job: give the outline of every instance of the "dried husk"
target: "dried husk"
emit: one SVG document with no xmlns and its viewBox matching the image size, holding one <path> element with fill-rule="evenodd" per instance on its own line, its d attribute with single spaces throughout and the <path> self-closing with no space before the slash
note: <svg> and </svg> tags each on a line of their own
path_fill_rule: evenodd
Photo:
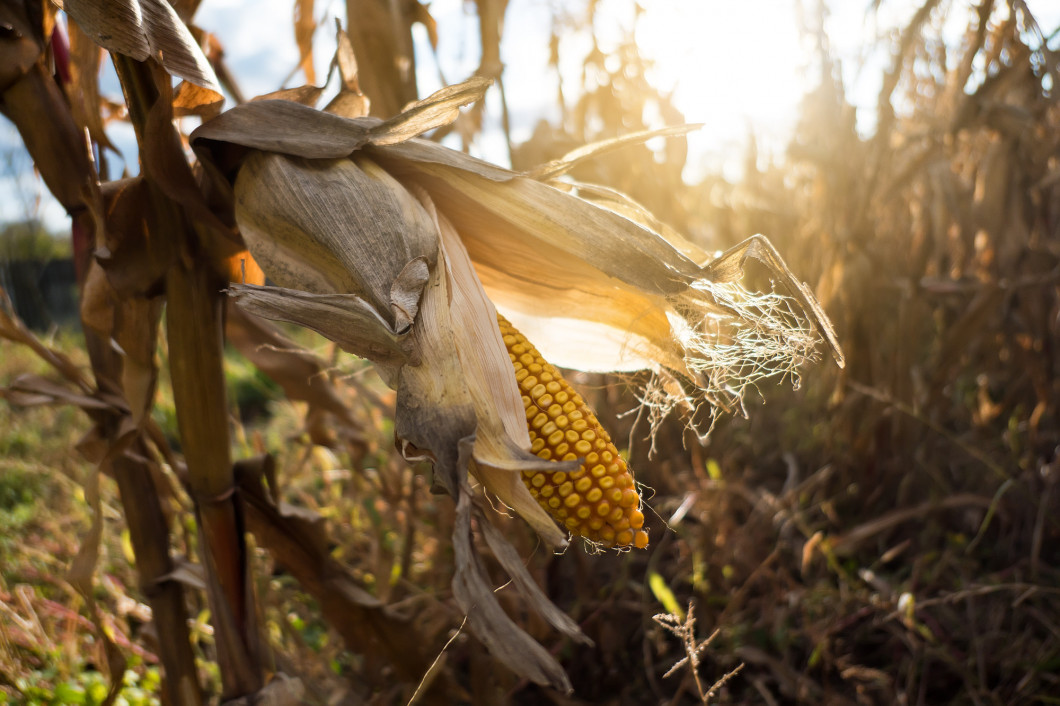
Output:
<svg viewBox="0 0 1060 706">
<path fill-rule="evenodd" d="M 564 536 L 529 495 L 517 472 L 553 466 L 528 452 L 529 439 L 509 361 L 495 325 L 496 311 L 485 296 L 455 232 L 438 214 L 426 193 L 416 198 L 371 161 L 358 155 L 346 160 L 320 160 L 312 163 L 280 155 L 256 153 L 249 157 L 235 182 L 236 216 L 253 255 L 283 288 L 235 287 L 237 301 L 248 304 L 255 313 L 308 325 L 354 352 L 378 362 L 385 380 L 399 392 L 398 434 L 408 458 L 430 457 L 439 476 L 453 476 L 452 490 L 459 486 L 458 470 L 448 469 L 438 441 L 421 436 L 423 424 L 444 425 L 446 442 L 454 448 L 461 438 L 473 438 L 476 475 L 488 490 L 527 519 L 551 546 L 563 546 Z M 421 420 L 418 413 L 423 409 L 448 410 L 442 419 Z"/>
<path fill-rule="evenodd" d="M 438 232 L 447 235 L 449 254 L 466 252 L 479 287 L 556 365 L 591 371 L 652 370 L 685 379 L 711 404 L 738 408 L 742 388 L 775 371 L 794 372 L 799 362 L 815 356 L 813 328 L 823 335 L 840 365 L 843 358 L 825 314 L 764 238 L 757 236 L 715 259 L 660 224 L 634 202 L 605 190 L 581 187 L 595 202 L 572 196 L 569 184 L 556 187 L 410 136 L 453 119 L 457 107 L 481 95 L 487 84 L 480 80 L 448 88 L 384 122 L 370 118 L 347 119 L 284 101 L 267 101 L 237 108 L 196 130 L 192 144 L 208 158 L 211 148 L 225 172 L 238 168 L 236 210 L 245 238 L 275 281 L 305 292 L 353 297 L 345 314 L 334 299 L 315 314 L 308 294 L 282 294 L 299 313 L 281 313 L 274 295 L 237 288 L 239 298 L 269 316 L 298 320 L 342 342 L 346 348 L 380 360 L 385 378 L 394 385 L 401 356 L 418 365 L 426 351 L 422 341 L 397 343 L 416 316 L 417 297 L 444 283 L 427 282 L 427 270 L 434 276 Z M 748 256 L 761 260 L 793 296 L 793 301 L 776 294 L 751 295 L 736 284 Z M 466 328 L 485 350 L 500 350 L 494 326 L 483 315 L 477 328 L 470 319 Z M 593 149 L 542 168 L 542 177 L 560 174 Z M 477 401 L 480 425 L 511 404 L 510 394 L 496 409 Z M 405 185 L 433 212 L 415 208 Z M 240 163 L 238 147 L 254 150 Z M 371 311 L 390 325 L 381 329 Z M 417 257 L 426 265 L 409 271 Z M 465 359 L 454 370 L 474 365 Z M 491 383 L 491 393 L 506 388 Z M 452 277 L 451 261 L 443 264 Z"/>
<path fill-rule="evenodd" d="M 240 144 L 309 157 L 335 156 L 359 149 L 400 179 L 422 186 L 454 225 L 491 300 L 557 364 L 584 370 L 621 371 L 665 368 L 705 385 L 701 350 L 713 340 L 736 349 L 726 351 L 726 357 L 754 359 L 762 354 L 761 340 L 755 339 L 741 347 L 741 328 L 761 322 L 752 308 L 734 311 L 733 302 L 744 295 L 728 286 L 715 293 L 714 283 L 731 282 L 738 273 L 717 267 L 700 250 L 671 233 L 669 239 L 647 227 L 648 218 L 631 218 L 635 208 L 613 199 L 603 208 L 551 186 L 423 140 L 393 141 L 407 134 L 399 117 L 383 123 L 366 118 L 347 120 L 290 104 L 275 109 L 278 115 L 297 119 L 303 126 L 297 135 L 265 120 L 266 110 L 256 113 L 254 135 L 238 139 Z M 767 321 L 762 334 L 773 341 L 761 370 L 788 369 L 812 354 L 814 340 L 805 330 L 775 320 Z M 765 262 L 794 294 L 808 320 L 825 336 L 838 362 L 842 359 L 827 319 L 809 294 L 777 257 Z M 201 144 L 215 139 L 236 140 L 235 131 L 208 123 L 192 137 Z M 746 245 L 735 255 L 737 272 L 744 255 L 756 256 L 764 250 Z M 232 116 L 238 109 L 228 112 L 229 120 L 249 127 L 249 120 Z M 562 163 L 544 171 L 545 175 L 563 171 Z M 400 134 L 386 138 L 387 122 Z M 306 120 L 315 127 L 306 138 Z"/>
<path fill-rule="evenodd" d="M 426 270 L 434 266 L 437 256 L 437 237 L 434 224 L 418 202 L 389 175 L 364 156 L 310 162 L 277 154 L 255 153 L 247 159 L 235 184 L 235 210 L 245 242 L 273 280 L 282 286 L 318 294 L 356 294 L 385 318 L 395 332 L 402 332 L 411 324 L 415 303 L 424 284 Z"/>
<path fill-rule="evenodd" d="M 496 324 L 496 310 L 485 294 L 457 233 L 444 217 L 436 214 L 441 241 L 444 270 L 448 277 L 446 302 L 453 345 L 442 351 L 454 350 L 458 358 L 448 364 L 460 368 L 477 417 L 476 441 L 473 454 L 474 474 L 488 490 L 526 519 L 551 546 L 563 546 L 563 534 L 540 508 L 530 495 L 519 476 L 519 471 L 575 469 L 577 464 L 558 465 L 550 460 L 546 462 L 529 452 L 530 442 L 520 395 L 513 375 L 510 361 Z M 422 194 L 426 206 L 433 206 L 426 195 Z M 432 296 L 441 297 L 440 291 Z"/>
<path fill-rule="evenodd" d="M 531 455 L 521 404 L 506 352 L 495 325 L 496 311 L 485 295 L 455 231 L 437 212 L 426 193 L 411 194 L 365 159 L 327 160 L 328 169 L 313 169 L 300 160 L 274 155 L 254 155 L 236 180 L 237 214 L 255 259 L 284 287 L 234 286 L 235 300 L 254 313 L 310 326 L 352 351 L 376 361 L 385 380 L 398 391 L 395 431 L 401 453 L 410 460 L 426 459 L 433 463 L 435 482 L 456 497 L 461 518 L 453 541 L 458 553 L 453 595 L 471 618 L 472 626 L 497 657 L 528 678 L 566 690 L 570 683 L 553 659 L 505 616 L 471 550 L 469 468 L 490 492 L 525 518 L 552 547 L 565 545 L 565 536 L 529 494 L 518 473 L 523 470 L 574 468 L 576 463 L 556 464 Z M 576 625 L 554 618 L 561 614 L 538 592 L 523 590 L 532 583 L 525 579 L 518 583 L 532 605 L 563 631 L 579 635 Z M 312 210 L 297 207 L 311 202 Z"/>
<path fill-rule="evenodd" d="M 712 378 L 711 365 L 727 356 L 743 363 L 742 327 L 771 339 L 767 354 L 791 366 L 811 355 L 815 339 L 791 317 L 758 318 L 731 283 L 745 257 L 776 253 L 754 241 L 711 264 L 700 250 L 676 236 L 673 243 L 649 227 L 653 220 L 635 205 L 611 196 L 609 209 L 574 196 L 568 191 L 485 163 L 411 136 L 452 119 L 458 106 L 481 95 L 487 83 L 453 86 L 385 122 L 369 118 L 347 119 L 283 101 L 264 101 L 237 108 L 199 128 L 191 137 L 194 149 L 235 181 L 235 215 L 251 252 L 279 287 L 233 286 L 236 300 L 256 314 L 309 326 L 354 352 L 376 361 L 385 380 L 397 390 L 396 438 L 405 458 L 433 462 L 435 482 L 457 499 L 455 596 L 471 618 L 471 625 L 498 658 L 531 679 L 565 689 L 570 685 L 553 660 L 510 622 L 499 607 L 471 549 L 472 498 L 466 475 L 469 467 L 488 490 L 518 512 L 553 546 L 562 546 L 565 537 L 525 489 L 518 470 L 573 470 L 579 463 L 545 462 L 530 453 L 522 403 L 496 323 L 495 304 L 562 364 L 587 370 L 668 370 L 705 388 L 706 397 L 723 382 Z M 806 317 L 833 342 L 824 314 L 777 257 L 763 258 L 795 291 Z M 515 585 L 557 628 L 572 636 L 580 633 L 522 579 Z M 567 166 L 558 162 L 542 174 L 561 174 Z"/>
</svg>

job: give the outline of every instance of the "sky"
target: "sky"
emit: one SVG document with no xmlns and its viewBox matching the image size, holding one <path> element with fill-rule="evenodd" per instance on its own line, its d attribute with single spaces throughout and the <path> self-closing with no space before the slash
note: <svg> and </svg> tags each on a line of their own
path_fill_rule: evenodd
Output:
<svg viewBox="0 0 1060 706">
<path fill-rule="evenodd" d="M 689 136 L 689 164 L 685 175 L 691 182 L 706 173 L 719 171 L 732 180 L 739 177 L 744 146 L 752 129 L 763 156 L 780 158 L 794 125 L 799 101 L 815 82 L 808 44 L 801 34 L 795 0 L 640 0 L 646 12 L 634 26 L 631 0 L 601 0 L 595 30 L 604 51 L 632 32 L 643 54 L 654 60 L 653 83 L 663 91 L 673 91 L 673 100 L 688 122 L 703 122 L 705 128 Z M 560 79 L 569 101 L 590 42 L 587 36 L 565 32 L 558 78 L 546 63 L 553 8 L 581 8 L 584 3 L 559 0 L 510 0 L 502 49 L 513 143 L 525 141 L 541 118 L 558 120 L 554 99 Z M 298 58 L 291 22 L 293 0 L 203 0 L 196 23 L 221 38 L 229 66 L 247 97 L 273 91 L 286 79 L 291 86 L 303 83 L 302 75 L 290 76 Z M 869 54 L 865 48 L 907 22 L 917 4 L 911 0 L 883 0 L 876 15 L 867 15 L 868 0 L 830 0 L 826 30 L 832 47 L 841 58 L 844 84 L 857 111 L 859 129 L 869 134 L 882 73 L 889 59 L 881 48 Z M 473 4 L 460 0 L 432 0 L 428 7 L 438 26 L 438 52 L 432 51 L 424 28 L 416 26 L 417 79 L 422 95 L 470 76 L 479 65 L 478 28 Z M 0 117 L 0 223 L 38 216 L 53 230 L 66 228 L 66 217 L 33 172 L 31 163 L 12 124 Z M 343 0 L 316 0 L 318 31 L 315 43 L 315 64 L 319 79 L 325 77 L 334 47 L 334 19 L 345 15 Z M 506 165 L 508 154 L 500 123 L 499 91 L 491 89 L 486 98 L 487 129 L 471 148 L 475 155 Z M 113 124 L 107 132 L 127 159 L 111 161 L 112 173 L 137 172 L 135 143 L 130 126 Z M 972 3 L 954 0 L 943 35 L 957 43 L 964 33 Z M 1047 33 L 1060 26 L 1060 1 L 1028 0 L 1027 4 Z M 102 92 L 120 100 L 120 88 L 111 70 L 102 76 Z"/>
</svg>

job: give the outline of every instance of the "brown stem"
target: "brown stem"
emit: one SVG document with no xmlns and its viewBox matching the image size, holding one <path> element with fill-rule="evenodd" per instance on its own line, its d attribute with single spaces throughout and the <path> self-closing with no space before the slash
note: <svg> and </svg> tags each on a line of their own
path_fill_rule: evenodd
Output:
<svg viewBox="0 0 1060 706">
<path fill-rule="evenodd" d="M 168 529 L 150 469 L 145 464 L 125 455 L 113 462 L 113 473 L 118 485 L 129 529 L 141 585 L 150 605 L 159 638 L 158 653 L 165 670 L 163 685 L 165 702 L 181 706 L 201 706 L 203 700 L 188 636 L 184 590 L 180 582 L 167 578 L 175 568 L 169 554 Z M 141 440 L 133 443 L 141 448 L 138 456 L 147 456 Z"/>
<path fill-rule="evenodd" d="M 411 33 L 412 17 L 410 3 L 381 0 L 347 0 L 348 33 L 353 46 L 358 68 L 358 79 L 362 90 L 371 100 L 371 115 L 385 118 L 397 114 L 408 103 L 417 99 L 415 63 Z"/>
<path fill-rule="evenodd" d="M 197 515 L 203 547 L 202 557 L 208 579 L 208 590 L 223 685 L 223 699 L 231 699 L 257 692 L 263 684 L 260 650 L 248 572 L 242 516 L 234 493 L 224 373 L 221 280 L 214 272 L 181 205 L 169 198 L 149 175 L 147 182 L 150 204 L 152 247 L 174 248 L 178 254 L 171 262 L 165 281 L 167 299 L 166 316 L 170 370 L 180 438 L 188 469 L 188 480 Z M 125 94 L 143 160 L 164 159 L 170 164 L 187 164 L 167 150 L 180 150 L 179 138 L 171 126 L 163 134 L 147 134 L 149 115 L 155 109 L 168 109 L 168 104 L 157 104 L 167 92 L 160 92 L 151 65 L 115 54 L 114 61 Z M 144 174 L 152 174 L 151 163 L 144 163 Z"/>
</svg>

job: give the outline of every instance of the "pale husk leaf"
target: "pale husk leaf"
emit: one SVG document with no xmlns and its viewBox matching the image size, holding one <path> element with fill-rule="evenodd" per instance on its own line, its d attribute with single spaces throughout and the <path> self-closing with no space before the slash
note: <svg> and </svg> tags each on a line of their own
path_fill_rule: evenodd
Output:
<svg viewBox="0 0 1060 706">
<path fill-rule="evenodd" d="M 517 673 L 539 684 L 548 686 L 568 694 L 572 691 L 569 677 L 549 652 L 515 624 L 502 609 L 491 586 L 484 578 L 488 575 L 471 543 L 471 517 L 474 506 L 471 489 L 465 481 L 459 489 L 453 535 L 454 562 L 456 567 L 452 584 L 454 596 L 467 615 L 468 622 L 477 637 L 484 643 L 491 654 Z M 461 445 L 460 461 L 466 461 L 470 455 L 469 442 Z"/>
<path fill-rule="evenodd" d="M 236 217 L 248 247 L 273 280 L 285 287 L 321 294 L 330 293 L 357 294 L 385 316 L 395 333 L 410 324 L 407 308 L 415 305 L 393 288 L 410 262 L 422 260 L 429 269 L 437 257 L 437 228 L 417 201 L 396 181 L 368 159 L 359 155 L 349 159 L 313 161 L 260 152 L 252 154 L 243 165 L 235 184 Z M 426 271 L 421 268 L 415 292 L 415 300 L 426 279 Z"/>
<path fill-rule="evenodd" d="M 443 255 L 424 292 L 418 316 L 410 335 L 418 363 L 403 366 L 398 377 L 398 405 L 394 428 L 407 459 L 432 458 L 436 477 L 455 497 L 458 484 L 444 480 L 462 478 L 467 469 L 450 468 L 452 453 L 464 439 L 472 443 L 476 475 L 490 491 L 518 512 L 550 546 L 559 547 L 566 543 L 564 534 L 532 498 L 518 476 L 518 471 L 553 466 L 529 453 L 529 439 L 523 426 L 524 445 L 514 441 L 505 429 L 501 414 L 511 417 L 511 399 L 499 405 L 490 388 L 504 384 L 499 371 L 499 362 L 507 366 L 507 377 L 515 381 L 502 341 L 481 340 L 474 338 L 472 319 L 496 314 L 472 309 L 467 288 L 474 285 L 461 274 L 455 286 Z M 503 354 L 503 360 L 489 355 L 496 345 Z M 556 463 L 555 470 L 571 470 Z M 502 404 L 507 404 L 510 410 L 501 413 Z M 523 409 L 518 396 L 513 402 Z"/>
<path fill-rule="evenodd" d="M 394 331 L 389 324 L 369 303 L 353 294 L 315 294 L 298 290 L 277 287 L 233 284 L 228 291 L 236 304 L 248 312 L 266 319 L 284 321 L 296 324 L 317 332 L 340 345 L 344 350 L 375 362 L 384 378 L 395 379 L 398 368 L 410 359 L 412 352 L 407 333 Z"/>
<path fill-rule="evenodd" d="M 407 106 L 398 115 L 388 119 L 372 128 L 370 141 L 377 145 L 388 145 L 402 142 L 436 128 L 452 123 L 459 116 L 459 108 L 480 100 L 492 83 L 491 79 L 475 76 L 461 83 L 443 88 L 426 98 Z"/>
<path fill-rule="evenodd" d="M 490 549 L 495 557 L 512 579 L 517 589 L 552 626 L 574 640 L 583 644 L 592 644 L 591 640 L 581 631 L 576 622 L 551 602 L 533 579 L 527 569 L 525 561 L 503 535 L 500 529 L 485 519 L 483 511 L 476 505 L 473 512 L 480 518 L 479 525 Z"/>
<path fill-rule="evenodd" d="M 473 505 L 472 492 L 467 480 L 467 468 L 472 465 L 477 443 L 478 417 L 456 349 L 449 309 L 451 294 L 449 277 L 444 267 L 436 267 L 421 300 L 420 314 L 410 334 L 420 355 L 420 364 L 403 365 L 399 374 L 395 431 L 402 454 L 411 461 L 427 459 L 433 463 L 435 482 L 457 500 L 457 511 L 453 540 L 455 571 L 452 584 L 454 596 L 466 614 L 471 628 L 492 654 L 516 672 L 538 683 L 565 691 L 570 691 L 570 680 L 551 655 L 517 626 L 504 612 L 486 578 L 487 574 L 472 546 L 471 515 Z M 548 519 L 548 525 L 536 528 L 552 541 L 561 543 L 565 540 L 557 527 Z M 532 601 L 540 611 L 544 607 Z"/>
<path fill-rule="evenodd" d="M 507 180 L 492 179 L 491 169 L 482 169 L 478 160 L 437 145 L 430 145 L 417 140 L 384 148 L 365 148 L 386 168 L 400 178 L 407 178 L 425 187 L 464 237 L 524 238 L 535 245 L 547 244 L 559 252 L 587 263 L 603 274 L 651 294 L 667 295 L 681 293 L 700 273 L 700 268 L 658 235 L 617 214 L 571 196 L 546 184 L 509 172 Z M 443 154 L 458 167 L 421 159 L 424 152 Z M 469 245 L 473 260 L 478 259 Z"/>
<path fill-rule="evenodd" d="M 451 320 L 455 346 L 478 419 L 474 451 L 475 475 L 487 489 L 519 514 L 552 546 L 561 546 L 566 542 L 555 524 L 530 494 L 520 476 L 520 471 L 574 471 L 581 465 L 576 462 L 559 463 L 542 459 L 529 452 L 530 443 L 521 396 L 516 385 L 511 362 L 498 330 L 496 310 L 485 294 L 456 232 L 444 217 L 439 217 L 442 255 L 449 275 Z"/>
<path fill-rule="evenodd" d="M 490 83 L 484 79 L 472 78 L 465 82 L 445 88 L 414 104 L 398 115 L 386 121 L 368 117 L 348 118 L 286 100 L 258 100 L 232 108 L 197 128 L 190 137 L 191 144 L 199 152 L 215 150 L 223 143 L 254 149 L 314 159 L 338 158 L 348 156 L 366 144 L 390 145 L 452 122 L 458 116 L 458 108 L 480 98 Z"/>
</svg>

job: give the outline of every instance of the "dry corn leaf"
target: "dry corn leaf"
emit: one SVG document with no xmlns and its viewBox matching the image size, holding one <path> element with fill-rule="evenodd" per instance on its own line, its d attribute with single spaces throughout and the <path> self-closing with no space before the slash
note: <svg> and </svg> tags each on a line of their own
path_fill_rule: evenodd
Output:
<svg viewBox="0 0 1060 706">
<path fill-rule="evenodd" d="M 369 142 L 376 144 L 392 144 L 419 134 L 416 130 L 423 131 L 442 126 L 456 117 L 459 107 L 480 99 L 490 84 L 487 79 L 474 79 L 443 89 L 411 105 L 409 111 L 384 122 L 374 118 L 346 118 L 288 101 L 260 100 L 232 108 L 196 129 L 191 136 L 192 146 L 207 160 L 217 163 L 223 173 L 229 174 L 242 159 L 244 153 L 226 154 L 222 143 L 258 150 L 314 159 L 341 158 L 348 156 Z M 496 167 L 499 176 L 509 172 Z"/>
<path fill-rule="evenodd" d="M 277 287 L 246 285 L 231 285 L 229 292 L 236 303 L 248 312 L 266 319 L 290 322 L 308 328 L 328 337 L 347 351 L 375 362 L 385 379 L 393 379 L 399 366 L 411 359 L 413 351 L 407 342 L 408 332 L 395 332 L 384 318 L 371 306 L 355 295 L 319 295 Z"/>
<path fill-rule="evenodd" d="M 223 173 L 230 173 L 230 168 L 238 165 L 247 150 L 239 150 L 227 160 L 221 144 L 210 143 L 228 143 L 251 149 L 299 156 L 311 159 L 339 158 L 347 156 L 368 142 L 370 125 L 364 120 L 353 120 L 323 112 L 289 100 L 262 100 L 253 101 L 229 110 L 195 130 L 191 137 L 193 147 L 201 154 L 214 148 L 218 154 L 205 158 L 217 163 Z"/>
<path fill-rule="evenodd" d="M 483 510 L 476 504 L 473 508 L 473 514 L 492 553 L 511 578 L 518 591 L 530 601 L 537 611 L 548 623 L 571 639 L 582 644 L 591 645 L 592 641 L 583 633 L 574 620 L 557 608 L 547 597 L 530 575 L 524 559 L 519 555 L 497 527 L 487 519 Z"/>
<path fill-rule="evenodd" d="M 187 27 L 167 0 L 64 0 L 62 7 L 87 35 L 104 48 L 143 61 L 149 58 L 159 59 L 168 73 L 197 85 L 214 93 L 221 99 L 221 89 L 207 58 Z"/>
<path fill-rule="evenodd" d="M 0 94 L 23 76 L 36 64 L 42 53 L 42 47 L 38 36 L 39 28 L 35 28 L 23 7 L 17 3 L 3 3 L 0 7 L 0 26 L 5 30 L 0 43 Z"/>
<path fill-rule="evenodd" d="M 474 77 L 464 82 L 441 89 L 430 96 L 407 106 L 397 115 L 371 127 L 371 144 L 388 145 L 406 141 L 433 129 L 452 123 L 459 115 L 459 109 L 481 99 L 493 81 L 480 77 Z"/>
<path fill-rule="evenodd" d="M 174 102 L 169 78 L 159 65 L 150 64 L 154 82 L 159 91 L 159 96 L 149 108 L 140 145 L 140 154 L 144 176 L 160 188 L 162 192 L 181 208 L 198 232 L 211 260 L 215 262 L 226 258 L 244 249 L 232 229 L 218 218 L 210 207 L 188 162 L 180 136 L 174 128 Z M 159 214 L 164 210 L 155 202 L 147 212 L 147 226 L 160 234 L 173 226 L 169 223 L 158 223 Z M 167 243 L 169 249 L 175 248 L 175 244 Z M 160 247 L 161 252 L 167 252 L 167 247 Z"/>
<path fill-rule="evenodd" d="M 121 385 L 134 423 L 140 426 L 148 416 L 152 407 L 157 384 L 158 370 L 155 352 L 164 301 L 162 297 L 148 298 L 132 298 L 122 301 L 118 307 L 118 319 L 116 328 L 111 333 L 111 338 L 122 354 Z"/>
<path fill-rule="evenodd" d="M 408 155 L 407 145 L 395 145 L 385 150 L 370 150 L 397 174 L 423 184 L 456 227 L 463 239 L 483 248 L 492 240 L 494 248 L 503 248 L 509 239 L 522 238 L 532 243 L 550 246 L 559 254 L 587 263 L 600 273 L 651 294 L 667 295 L 682 292 L 700 272 L 697 265 L 683 256 L 661 237 L 622 217 L 535 180 L 508 173 L 501 182 L 480 172 L 478 160 L 454 152 L 453 158 L 461 162 L 456 169 Z"/>
<path fill-rule="evenodd" d="M 77 212 L 87 205 L 91 207 L 91 193 L 97 188 L 95 175 L 89 161 L 83 133 L 74 121 L 65 95 L 50 72 L 41 62 L 36 62 L 13 83 L 5 87 L 0 102 L 0 111 L 16 125 L 28 152 L 33 156 L 35 167 L 53 195 L 70 212 Z"/>
<path fill-rule="evenodd" d="M 224 100 L 223 96 L 210 89 L 205 88 L 189 81 L 182 81 L 178 86 L 173 99 L 173 114 L 177 117 L 193 115 L 208 119 L 214 117 L 220 113 Z"/>
<path fill-rule="evenodd" d="M 150 208 L 149 189 L 143 176 L 106 182 L 103 187 L 105 225 L 94 259 L 106 274 L 107 287 L 102 287 L 91 270 L 85 278 L 91 287 L 82 298 L 82 311 L 92 323 L 103 313 L 95 303 L 114 296 L 126 297 L 161 293 L 163 277 L 177 255 L 174 246 L 150 238 L 148 233 Z M 110 324 L 96 324 L 97 329 L 109 331 Z M 112 288 L 113 294 L 103 292 L 107 288 Z"/>
<path fill-rule="evenodd" d="M 312 41 L 316 28 L 316 21 L 314 15 L 314 0 L 296 0 L 294 7 L 294 33 L 299 52 L 299 63 L 298 68 L 302 70 L 307 83 L 312 84 L 316 82 L 313 54 L 313 45 Z"/>
<path fill-rule="evenodd" d="M 78 124 L 88 130 L 91 140 L 101 147 L 117 152 L 117 148 L 111 143 L 105 132 L 102 113 L 103 101 L 99 89 L 99 75 L 102 62 L 102 51 L 99 46 L 88 38 L 76 23 L 69 23 L 68 30 L 70 49 L 70 82 L 65 86 L 71 105 L 71 109 Z"/>
<path fill-rule="evenodd" d="M 113 403 L 96 396 L 88 395 L 73 391 L 69 386 L 38 375 L 23 374 L 18 376 L 5 387 L 0 389 L 0 396 L 4 397 L 10 404 L 26 407 L 53 404 L 72 405 L 85 410 L 115 410 Z"/>
<path fill-rule="evenodd" d="M 456 569 L 453 581 L 454 596 L 466 612 L 469 625 L 493 656 L 500 660 L 515 672 L 539 684 L 546 685 L 568 694 L 573 691 L 569 678 L 549 652 L 524 632 L 506 615 L 498 602 L 492 586 L 485 580 L 486 572 L 471 544 L 471 516 L 474 505 L 471 490 L 465 483 L 454 496 L 458 497 L 453 542 Z M 469 463 L 471 441 L 465 440 L 460 443 L 460 452 L 453 460 L 457 466 Z"/>
<path fill-rule="evenodd" d="M 349 35 L 344 31 L 337 21 L 336 39 L 337 47 L 333 64 L 338 67 L 341 83 L 339 92 L 324 109 L 327 112 L 349 118 L 356 118 L 368 115 L 370 108 L 370 101 L 361 91 L 358 78 L 358 69 L 355 55 Z"/>
<path fill-rule="evenodd" d="M 557 179 L 587 160 L 594 159 L 625 147 L 640 144 L 658 137 L 680 137 L 701 128 L 703 124 L 687 124 L 656 129 L 640 131 L 614 138 L 599 141 L 578 148 L 569 152 L 560 158 L 541 165 L 529 171 L 526 176 L 543 181 Z"/>
<path fill-rule="evenodd" d="M 91 394 L 94 388 L 80 367 L 65 355 L 45 346 L 26 326 L 13 310 L 13 305 L 5 290 L 0 285 L 0 337 L 29 347 L 40 358 L 46 362 L 64 378 L 72 383 L 84 394 Z"/>
<path fill-rule="evenodd" d="M 314 107 L 325 89 L 323 86 L 307 85 L 286 89 L 282 89 L 258 96 L 251 99 L 252 101 L 281 100 L 298 103 L 310 107 Z"/>
<path fill-rule="evenodd" d="M 235 185 L 236 213 L 244 240 L 259 262 L 268 264 L 270 277 L 282 286 L 320 294 L 357 294 L 386 317 L 396 333 L 408 327 L 409 289 L 417 300 L 427 272 L 420 262 L 431 268 L 437 256 L 437 239 L 432 222 L 413 197 L 382 169 L 361 156 L 315 164 L 276 154 L 255 153 L 248 158 Z M 376 238 L 386 241 L 387 247 L 378 247 Z"/>
</svg>

